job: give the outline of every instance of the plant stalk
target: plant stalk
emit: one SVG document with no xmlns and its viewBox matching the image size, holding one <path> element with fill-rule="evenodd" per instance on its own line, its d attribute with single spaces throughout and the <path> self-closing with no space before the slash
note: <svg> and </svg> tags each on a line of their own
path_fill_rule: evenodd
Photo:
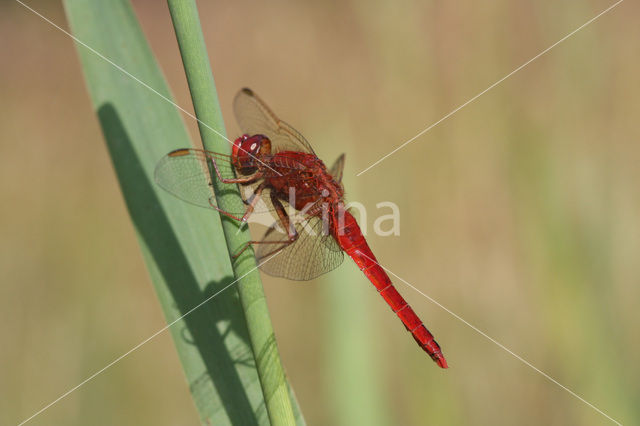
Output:
<svg viewBox="0 0 640 426">
<path fill-rule="evenodd" d="M 239 258 L 232 260 L 235 278 L 241 278 L 237 286 L 246 321 L 258 373 L 269 418 L 273 425 L 295 425 L 294 415 L 283 368 L 279 355 L 265 297 L 252 248 L 248 249 Z M 203 145 L 206 150 L 230 154 L 230 142 L 223 136 L 226 132 L 220 127 L 215 133 L 207 123 L 222 123 L 221 114 L 214 81 L 199 20 L 196 4 L 194 0 L 168 0 L 169 7 L 196 115 Z M 238 231 L 238 223 L 223 217 L 222 223 L 229 254 L 237 253 L 249 240 L 248 230 Z M 232 204 L 240 195 L 238 191 L 221 191 L 217 179 L 213 180 L 218 206 L 222 209 Z"/>
</svg>

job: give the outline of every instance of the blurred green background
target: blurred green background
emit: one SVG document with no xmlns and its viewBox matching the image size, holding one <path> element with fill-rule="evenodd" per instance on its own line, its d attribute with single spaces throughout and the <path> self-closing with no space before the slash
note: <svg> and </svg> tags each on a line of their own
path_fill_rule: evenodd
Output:
<svg viewBox="0 0 640 426">
<path fill-rule="evenodd" d="M 485 2 L 294 2 L 199 2 L 201 19 L 230 136 L 238 135 L 231 113 L 231 98 L 242 85 L 252 87 L 284 118 L 306 135 L 326 163 L 346 151 L 345 184 L 348 198 L 367 206 L 369 230 L 380 213 L 375 203 L 392 200 L 401 208 L 401 234 L 396 237 L 369 236 L 370 244 L 382 264 L 620 422 L 640 424 L 639 253 L 640 247 L 640 132 L 636 123 L 640 110 L 638 5 L 627 1 L 359 178 L 357 173 L 600 12 L 614 2 L 497 1 Z M 15 2 L 0 2 L 0 273 L 0 424 L 19 422 L 164 326 L 85 86 L 73 41 Z M 263 277 L 283 362 L 309 424 L 499 424 L 606 424 L 610 421 L 396 279 L 397 286 L 437 338 L 452 368 L 440 371 L 415 343 L 355 266 L 350 262 L 316 282 L 300 284 Z M 35 419 L 31 424 L 195 424 L 198 420 L 169 333 L 164 333 Z M 166 3 L 148 0 L 132 2 L 179 105 L 191 111 L 190 99 Z M 27 3 L 66 29 L 64 12 L 59 2 L 31 1 Z M 196 141 L 196 123 L 184 117 Z"/>
</svg>

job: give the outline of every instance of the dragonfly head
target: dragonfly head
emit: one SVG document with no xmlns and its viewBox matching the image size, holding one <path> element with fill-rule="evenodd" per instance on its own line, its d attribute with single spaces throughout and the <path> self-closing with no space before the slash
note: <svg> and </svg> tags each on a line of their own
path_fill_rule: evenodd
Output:
<svg viewBox="0 0 640 426">
<path fill-rule="evenodd" d="M 258 134 L 252 136 L 245 134 L 235 140 L 232 149 L 232 162 L 238 172 L 242 174 L 247 175 L 254 173 L 260 160 L 261 156 L 268 155 L 271 153 L 271 142 L 266 136 Z"/>
</svg>

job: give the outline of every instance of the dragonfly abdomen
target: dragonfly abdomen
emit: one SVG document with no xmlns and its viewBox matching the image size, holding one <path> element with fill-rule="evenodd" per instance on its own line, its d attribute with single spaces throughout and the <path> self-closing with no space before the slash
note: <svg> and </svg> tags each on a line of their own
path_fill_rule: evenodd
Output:
<svg viewBox="0 0 640 426">
<path fill-rule="evenodd" d="M 414 311 L 395 288 L 386 272 L 378 263 L 374 255 L 370 249 L 355 219 L 349 212 L 345 212 L 343 229 L 334 229 L 334 235 L 343 249 L 354 261 L 372 283 L 390 307 L 403 323 L 406 328 L 412 335 L 420 347 L 442 368 L 447 368 L 447 363 L 437 342 Z"/>
</svg>

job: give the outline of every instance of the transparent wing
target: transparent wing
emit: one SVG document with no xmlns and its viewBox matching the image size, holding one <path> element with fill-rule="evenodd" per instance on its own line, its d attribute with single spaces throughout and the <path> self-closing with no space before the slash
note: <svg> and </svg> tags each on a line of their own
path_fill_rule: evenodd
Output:
<svg viewBox="0 0 640 426">
<path fill-rule="evenodd" d="M 189 203 L 206 208 L 217 208 L 217 203 L 213 189 L 212 178 L 210 171 L 215 163 L 223 179 L 231 179 L 235 178 L 234 168 L 230 161 L 230 157 L 222 154 L 196 149 L 178 149 L 168 154 L 161 159 L 155 169 L 155 180 L 158 185 L 173 195 Z M 246 203 L 238 199 L 232 206 L 225 206 L 229 213 L 242 215 L 246 210 Z M 250 199 L 255 188 L 259 185 L 259 181 L 245 185 L 241 185 L 241 192 L 244 200 Z M 262 194 L 262 201 L 258 205 L 255 211 L 269 211 L 273 209 L 272 203 L 264 201 L 269 199 L 267 189 Z M 235 191 L 237 184 L 226 184 L 219 182 L 222 194 L 228 191 Z M 213 176 L 218 177 L 214 172 Z"/>
<path fill-rule="evenodd" d="M 243 132 L 250 135 L 261 134 L 266 136 L 271 140 L 273 152 L 290 151 L 297 151 L 315 154 L 309 142 L 297 131 L 292 127 L 277 117 L 263 101 L 248 88 L 243 88 L 236 96 L 234 100 L 234 111 L 238 124 Z"/>
<path fill-rule="evenodd" d="M 260 263 L 264 262 L 260 268 L 264 272 L 273 276 L 304 281 L 313 279 L 338 267 L 344 259 L 344 254 L 333 237 L 325 232 L 322 219 L 318 217 L 311 217 L 294 225 L 299 235 L 293 243 L 289 243 L 287 235 L 276 223 L 266 232 L 261 244 L 256 245 L 256 254 Z"/>
<path fill-rule="evenodd" d="M 329 171 L 330 173 L 334 178 L 337 182 L 341 182 L 342 180 L 345 161 L 345 155 L 344 153 L 339 156 L 331 167 Z"/>
</svg>

